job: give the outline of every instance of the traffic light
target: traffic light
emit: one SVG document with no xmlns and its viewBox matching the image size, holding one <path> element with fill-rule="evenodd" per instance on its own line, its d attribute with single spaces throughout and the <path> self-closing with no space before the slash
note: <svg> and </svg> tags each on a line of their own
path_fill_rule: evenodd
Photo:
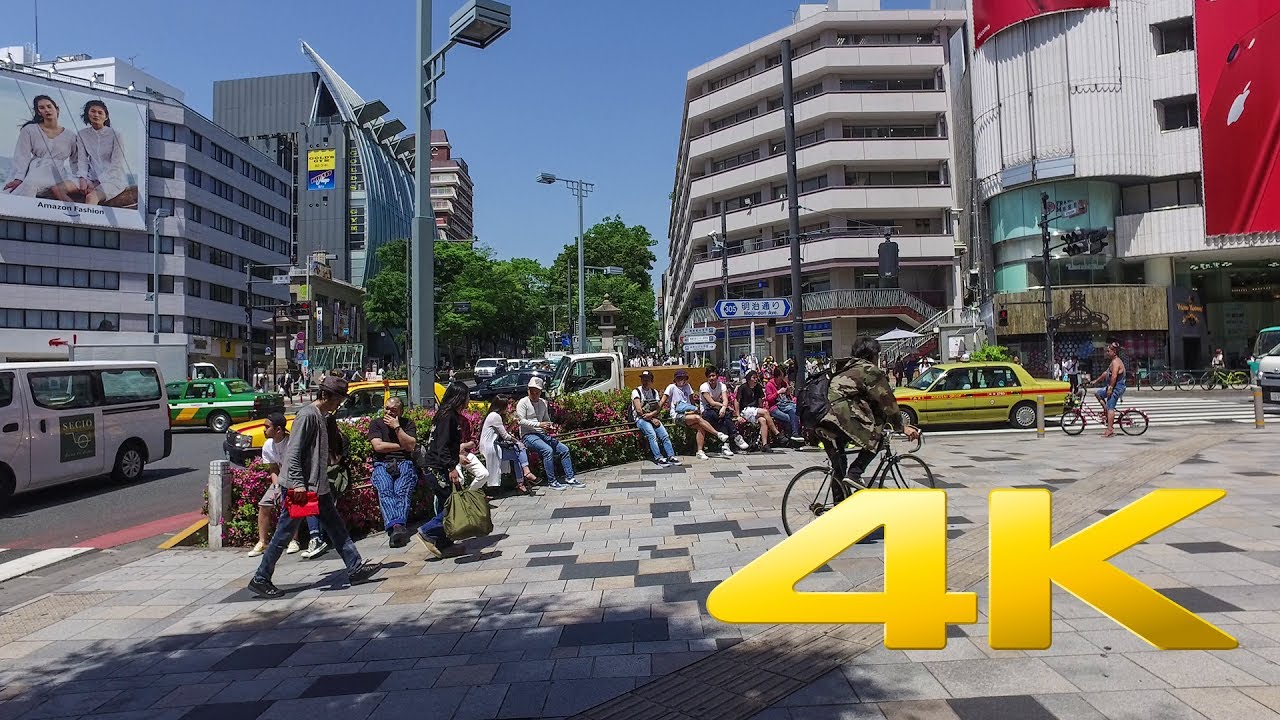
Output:
<svg viewBox="0 0 1280 720">
<path fill-rule="evenodd" d="M 1103 254 L 1108 244 L 1107 239 L 1109 235 L 1109 230 L 1104 228 L 1087 231 L 1087 252 L 1092 255 Z"/>
<path fill-rule="evenodd" d="M 1002 327 L 1008 326 L 1008 313 L 1007 309 L 1001 308 L 998 312 L 998 325 Z"/>
<path fill-rule="evenodd" d="M 1063 235 L 1064 243 L 1063 249 L 1066 255 L 1071 256 L 1075 256 L 1085 253 L 1087 249 L 1084 239 L 1084 232 L 1077 230 Z"/>
</svg>

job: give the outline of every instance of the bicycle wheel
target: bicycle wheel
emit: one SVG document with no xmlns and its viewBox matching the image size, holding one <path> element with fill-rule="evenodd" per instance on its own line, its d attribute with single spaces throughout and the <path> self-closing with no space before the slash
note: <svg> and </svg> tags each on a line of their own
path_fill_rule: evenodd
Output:
<svg viewBox="0 0 1280 720">
<path fill-rule="evenodd" d="M 1190 390 L 1194 388 L 1196 383 L 1196 378 L 1192 373 L 1184 371 L 1185 372 L 1180 372 L 1175 375 L 1175 385 L 1178 390 Z"/>
<path fill-rule="evenodd" d="M 1138 436 L 1146 432 L 1149 424 L 1149 419 L 1145 413 L 1136 409 L 1130 409 L 1121 412 L 1117 417 L 1117 421 L 1123 433 L 1127 435 Z"/>
<path fill-rule="evenodd" d="M 1214 388 L 1216 381 L 1215 375 L 1211 370 L 1201 375 L 1198 381 L 1200 388 L 1206 391 L 1210 391 Z"/>
<path fill-rule="evenodd" d="M 1234 390 L 1242 390 L 1249 386 L 1249 374 L 1243 371 L 1234 371 L 1228 375 L 1226 383 Z"/>
<path fill-rule="evenodd" d="M 782 516 L 784 528 L 788 535 L 792 535 L 817 517 L 830 510 L 834 505 L 831 484 L 831 469 L 826 466 L 813 466 L 800 471 L 790 482 L 785 490 L 782 502 Z"/>
<path fill-rule="evenodd" d="M 1065 411 L 1061 417 L 1060 426 L 1065 433 L 1071 436 L 1079 435 L 1085 429 L 1086 421 L 1083 415 L 1079 409 L 1073 409 Z"/>
<path fill-rule="evenodd" d="M 885 480 L 891 480 L 897 488 L 904 489 L 935 488 L 935 482 L 931 469 L 920 457 L 912 455 L 898 455 L 884 467 L 879 480 L 878 487 L 884 487 Z"/>
<path fill-rule="evenodd" d="M 1169 385 L 1169 373 L 1163 371 L 1149 375 L 1148 385 L 1152 390 L 1161 391 Z"/>
</svg>

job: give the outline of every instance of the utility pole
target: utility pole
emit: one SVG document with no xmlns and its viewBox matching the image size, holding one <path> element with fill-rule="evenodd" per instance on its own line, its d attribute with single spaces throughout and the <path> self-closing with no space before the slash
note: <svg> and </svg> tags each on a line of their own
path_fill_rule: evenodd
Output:
<svg viewBox="0 0 1280 720">
<path fill-rule="evenodd" d="M 431 105 L 434 100 L 434 68 L 432 46 L 432 0 L 420 0 L 417 4 L 417 68 L 427 71 L 427 79 L 418 74 L 416 88 L 419 107 L 415 169 L 415 200 L 410 251 L 410 310 L 412 314 L 408 371 L 410 402 L 425 408 L 435 408 L 434 369 L 436 360 L 434 295 L 435 291 L 434 266 L 435 218 L 430 196 L 431 156 Z"/>
<path fill-rule="evenodd" d="M 791 254 L 792 326 L 792 352 L 797 361 L 796 387 L 805 382 L 804 328 L 801 283 L 801 240 L 800 236 L 794 101 L 794 97 L 791 40 L 787 38 L 781 41 L 781 61 L 783 81 L 784 139 L 786 158 L 786 177 L 788 208 L 788 230 Z"/>
<path fill-rule="evenodd" d="M 1042 211 L 1039 226 L 1041 231 L 1043 268 L 1044 275 L 1043 296 L 1047 353 L 1046 360 L 1047 367 L 1051 369 L 1055 360 L 1052 291 L 1050 246 L 1049 217 L 1049 197 L 1047 193 L 1041 192 Z"/>
<path fill-rule="evenodd" d="M 720 216 L 720 248 L 722 271 L 722 300 L 728 300 L 729 277 L 728 264 L 727 229 L 727 203 L 722 200 Z M 726 316 L 724 323 L 724 360 L 725 367 L 729 367 L 732 362 L 730 347 L 730 333 L 729 320 Z"/>
</svg>

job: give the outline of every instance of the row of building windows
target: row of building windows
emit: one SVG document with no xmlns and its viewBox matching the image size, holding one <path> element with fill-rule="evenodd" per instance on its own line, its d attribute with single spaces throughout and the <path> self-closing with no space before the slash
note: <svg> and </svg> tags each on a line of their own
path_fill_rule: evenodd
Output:
<svg viewBox="0 0 1280 720">
<path fill-rule="evenodd" d="M 941 90 L 941 81 L 937 72 L 933 77 L 917 78 L 845 78 L 839 80 L 839 91 L 844 92 L 910 92 Z M 758 116 L 758 106 L 752 106 L 710 121 L 708 125 L 708 132 L 714 132 Z M 824 83 L 818 82 L 793 92 L 793 103 L 799 103 L 824 93 Z M 766 100 L 766 112 L 773 112 L 783 107 L 783 99 L 780 95 Z"/>
<path fill-rule="evenodd" d="M 240 173 L 258 184 L 287 198 L 287 183 L 281 183 L 273 176 L 248 161 L 240 158 Z M 179 134 L 178 126 L 166 122 L 151 120 L 149 126 L 149 136 L 154 139 L 176 142 Z M 235 169 L 237 158 L 234 153 L 215 143 L 209 143 L 211 146 L 209 155 L 216 161 L 231 169 Z M 188 130 L 189 136 L 187 143 L 194 150 L 204 153 L 205 140 L 203 136 L 193 130 Z M 160 161 L 168 163 L 167 174 L 153 171 L 152 174 L 173 179 L 174 175 L 173 163 L 169 161 Z"/>
<path fill-rule="evenodd" d="M 118 313 L 97 313 L 74 311 L 30 309 L 0 308 L 0 328 L 13 329 L 79 330 L 119 331 L 120 326 Z"/>
<path fill-rule="evenodd" d="M 112 249 L 120 249 L 120 235 L 118 231 L 89 228 L 52 225 L 40 223 L 10 220 L 0 222 L 0 239 L 63 245 Z"/>
<path fill-rule="evenodd" d="M 20 285 L 119 290 L 119 272 L 82 270 L 77 269 L 15 264 L 0 264 L 0 282 Z"/>
<path fill-rule="evenodd" d="M 945 185 L 949 180 L 947 164 L 943 163 L 939 169 L 891 170 L 845 170 L 844 177 L 844 187 L 881 187 Z M 757 191 L 732 198 L 724 202 L 726 213 L 760 204 L 763 199 L 763 192 Z M 825 173 L 799 180 L 798 185 L 799 195 L 830 187 L 829 176 Z M 771 200 L 781 200 L 787 197 L 785 185 L 776 185 L 771 188 Z M 718 214 L 721 210 L 721 201 L 713 201 L 711 213 Z M 707 215 L 694 211 L 694 219 L 699 219 Z"/>
</svg>

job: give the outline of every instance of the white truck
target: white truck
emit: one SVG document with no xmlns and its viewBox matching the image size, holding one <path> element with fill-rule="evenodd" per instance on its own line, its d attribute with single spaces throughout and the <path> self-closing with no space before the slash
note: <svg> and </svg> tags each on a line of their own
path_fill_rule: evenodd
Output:
<svg viewBox="0 0 1280 720">
<path fill-rule="evenodd" d="M 640 386 L 640 374 L 649 370 L 654 376 L 654 385 L 660 393 L 673 381 L 675 372 L 682 369 L 688 373 L 695 387 L 702 382 L 705 376 L 703 369 L 686 366 L 627 367 L 620 353 L 603 353 L 565 354 L 555 366 L 548 390 L 551 397 L 594 391 L 606 391 L 636 388 Z"/>
<path fill-rule="evenodd" d="M 1276 347 L 1270 353 L 1261 357 L 1258 366 L 1258 381 L 1263 393 L 1263 403 L 1280 406 L 1280 347 Z"/>
<path fill-rule="evenodd" d="M 165 383 L 189 379 L 218 378 L 221 374 L 215 365 L 208 363 L 189 363 L 186 342 L 179 344 L 77 344 L 69 346 L 71 361 L 151 361 L 158 363 Z"/>
</svg>

